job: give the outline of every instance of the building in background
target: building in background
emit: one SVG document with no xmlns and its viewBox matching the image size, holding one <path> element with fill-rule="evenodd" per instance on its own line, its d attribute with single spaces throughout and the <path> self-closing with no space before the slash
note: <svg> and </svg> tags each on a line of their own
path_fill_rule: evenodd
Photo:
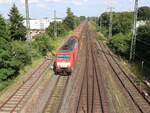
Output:
<svg viewBox="0 0 150 113">
<path fill-rule="evenodd" d="M 140 20 L 142 21 L 137 21 L 137 23 L 136 27 L 138 28 L 138 27 L 146 25 L 146 21 Z"/>
<path fill-rule="evenodd" d="M 44 30 L 49 26 L 50 22 L 53 22 L 55 20 L 53 19 L 48 18 L 44 18 L 42 19 L 30 19 L 30 29 L 33 30 Z M 61 18 L 57 18 L 56 21 L 62 22 L 62 19 Z M 24 20 L 24 26 L 26 26 L 26 20 Z"/>
</svg>

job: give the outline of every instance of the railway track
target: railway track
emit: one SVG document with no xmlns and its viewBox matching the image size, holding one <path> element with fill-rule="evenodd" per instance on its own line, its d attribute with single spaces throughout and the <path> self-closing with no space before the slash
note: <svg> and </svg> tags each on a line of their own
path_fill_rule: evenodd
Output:
<svg viewBox="0 0 150 113">
<path fill-rule="evenodd" d="M 86 51 L 87 55 L 86 56 L 86 60 L 83 78 L 81 88 L 79 94 L 79 100 L 78 98 L 76 113 L 109 113 L 109 105 L 107 93 L 105 89 L 106 89 L 105 85 L 101 72 L 99 65 L 97 65 L 98 60 L 97 59 L 98 57 L 93 50 L 94 49 L 92 45 L 93 45 L 92 40 L 91 38 L 93 37 L 91 33 L 87 33 Z"/>
<path fill-rule="evenodd" d="M 58 113 L 62 104 L 62 103 L 66 89 L 70 78 L 69 76 L 58 76 L 55 86 L 51 94 L 52 95 L 50 95 L 44 110 L 44 113 Z"/>
<path fill-rule="evenodd" d="M 148 100 L 142 95 L 140 91 L 136 86 L 132 80 L 130 78 L 125 71 L 120 65 L 112 53 L 111 54 L 109 49 L 108 51 L 108 48 L 101 42 L 99 42 L 99 46 L 98 51 L 103 51 L 103 53 L 107 61 L 115 74 L 117 78 L 117 82 L 119 82 L 122 86 L 122 87 L 126 93 L 127 95 L 128 97 L 129 95 L 130 101 L 131 99 L 133 103 L 137 110 L 136 109 L 136 113 L 150 113 L 150 104 Z"/>
<path fill-rule="evenodd" d="M 28 99 L 32 94 L 32 93 L 36 87 L 38 83 L 42 77 L 42 76 L 46 71 L 48 68 L 49 64 L 49 60 L 45 60 L 34 72 L 30 74 L 28 78 L 23 82 L 21 86 L 19 86 L 17 90 L 0 106 L 0 113 L 16 113 L 20 112 L 21 108 L 23 108 Z"/>
<path fill-rule="evenodd" d="M 107 93 L 106 88 L 107 90 L 106 85 L 106 81 L 105 81 L 103 76 L 102 73 L 101 68 L 98 62 L 99 62 L 97 54 L 97 52 L 93 50 L 96 50 L 94 45 L 94 41 L 91 45 L 91 49 L 92 47 L 91 51 L 95 68 L 96 78 L 99 91 L 100 96 L 101 108 L 102 113 L 110 113 L 109 102 L 108 94 Z M 94 34 L 91 33 L 91 36 L 94 37 L 95 37 Z M 96 66 L 97 64 L 97 68 Z"/>
</svg>

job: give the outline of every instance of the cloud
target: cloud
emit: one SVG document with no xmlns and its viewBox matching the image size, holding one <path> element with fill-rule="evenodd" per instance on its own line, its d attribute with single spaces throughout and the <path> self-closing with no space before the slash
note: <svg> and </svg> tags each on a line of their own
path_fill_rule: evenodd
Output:
<svg viewBox="0 0 150 113">
<path fill-rule="evenodd" d="M 82 5 L 82 1 L 80 0 L 74 0 L 71 2 L 75 5 Z"/>
<path fill-rule="evenodd" d="M 72 0 L 72 3 L 75 5 L 81 5 L 88 1 L 89 0 Z"/>
<path fill-rule="evenodd" d="M 0 0 L 0 4 L 4 4 L 9 3 L 10 0 Z"/>
<path fill-rule="evenodd" d="M 47 2 L 59 3 L 63 3 L 68 1 L 66 0 L 44 0 Z"/>
<path fill-rule="evenodd" d="M 28 0 L 30 4 L 31 3 L 40 3 L 40 0 Z M 25 0 L 21 0 L 22 3 L 25 3 Z"/>
<path fill-rule="evenodd" d="M 45 10 L 49 9 L 48 8 L 47 4 L 44 4 L 40 3 L 42 4 L 37 4 L 37 6 Z"/>
<path fill-rule="evenodd" d="M 105 4 L 109 6 L 113 6 L 118 4 L 119 1 L 117 0 L 105 0 L 104 3 Z"/>
</svg>

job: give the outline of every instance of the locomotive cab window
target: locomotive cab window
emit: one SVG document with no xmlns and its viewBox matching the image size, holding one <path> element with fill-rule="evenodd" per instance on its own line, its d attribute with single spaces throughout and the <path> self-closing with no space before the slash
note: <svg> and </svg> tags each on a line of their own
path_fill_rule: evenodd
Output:
<svg viewBox="0 0 150 113">
<path fill-rule="evenodd" d="M 56 58 L 63 60 L 69 60 L 70 58 L 70 56 L 68 55 L 60 55 Z"/>
</svg>

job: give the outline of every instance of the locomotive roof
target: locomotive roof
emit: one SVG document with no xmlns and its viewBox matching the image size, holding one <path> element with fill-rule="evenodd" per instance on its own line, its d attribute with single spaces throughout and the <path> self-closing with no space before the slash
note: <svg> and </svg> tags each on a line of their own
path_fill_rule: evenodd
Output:
<svg viewBox="0 0 150 113">
<path fill-rule="evenodd" d="M 66 52 L 69 52 L 73 50 L 76 42 L 78 41 L 74 38 L 71 38 L 61 47 L 59 52 L 64 52 L 62 53 Z"/>
</svg>

